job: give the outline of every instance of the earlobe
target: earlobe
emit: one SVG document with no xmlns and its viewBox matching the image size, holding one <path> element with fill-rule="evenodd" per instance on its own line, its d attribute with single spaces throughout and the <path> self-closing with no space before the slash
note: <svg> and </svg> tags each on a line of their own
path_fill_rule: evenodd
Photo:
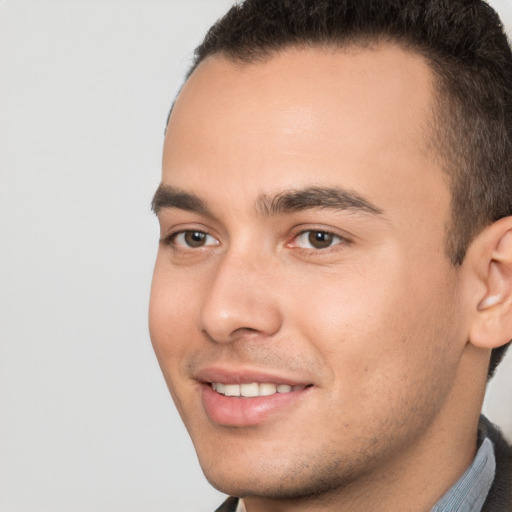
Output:
<svg viewBox="0 0 512 512">
<path fill-rule="evenodd" d="M 469 341 L 478 348 L 492 349 L 508 343 L 512 338 L 512 217 L 508 217 L 498 221 L 487 228 L 478 236 L 474 243 L 481 246 L 478 252 L 478 265 L 481 270 L 480 274 L 484 285 L 485 293 L 477 301 L 477 307 L 470 331 Z"/>
</svg>

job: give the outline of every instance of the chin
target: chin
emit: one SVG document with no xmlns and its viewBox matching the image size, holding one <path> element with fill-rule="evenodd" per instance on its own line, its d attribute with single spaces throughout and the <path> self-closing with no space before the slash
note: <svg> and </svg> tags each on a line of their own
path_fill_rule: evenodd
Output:
<svg viewBox="0 0 512 512">
<path fill-rule="evenodd" d="M 308 461 L 281 458 L 277 460 L 266 457 L 257 458 L 248 454 L 246 460 L 234 460 L 227 455 L 223 455 L 223 460 L 219 461 L 210 460 L 206 464 L 200 459 L 201 466 L 206 478 L 213 487 L 226 494 L 243 498 L 250 497 L 256 497 L 276 500 L 317 499 L 337 492 L 349 485 L 356 480 L 369 469 L 368 461 L 360 460 L 350 463 L 346 460 L 324 460 L 320 457 L 307 457 Z"/>
</svg>

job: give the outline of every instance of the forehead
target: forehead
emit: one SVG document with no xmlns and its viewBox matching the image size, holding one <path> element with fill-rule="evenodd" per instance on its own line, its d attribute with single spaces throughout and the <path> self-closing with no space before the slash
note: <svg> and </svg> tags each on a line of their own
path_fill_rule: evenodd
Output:
<svg viewBox="0 0 512 512">
<path fill-rule="evenodd" d="M 182 90 L 176 102 L 169 122 L 164 151 L 163 182 L 208 196 L 214 191 L 231 198 L 276 193 L 293 186 L 334 185 L 357 191 L 366 196 L 380 195 L 385 202 L 416 191 L 423 199 L 429 188 L 446 187 L 444 176 L 429 151 L 434 89 L 432 72 L 422 57 L 392 44 L 370 48 L 333 49 L 329 48 L 288 49 L 264 61 L 249 64 L 237 63 L 220 56 L 209 57 L 199 65 Z"/>
</svg>

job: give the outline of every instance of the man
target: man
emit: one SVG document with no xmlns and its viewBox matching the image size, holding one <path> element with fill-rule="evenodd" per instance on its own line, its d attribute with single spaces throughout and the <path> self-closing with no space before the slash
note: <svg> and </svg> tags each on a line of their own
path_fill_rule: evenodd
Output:
<svg viewBox="0 0 512 512">
<path fill-rule="evenodd" d="M 486 385 L 512 336 L 512 57 L 496 13 L 481 0 L 249 0 L 236 6 L 212 28 L 196 52 L 193 68 L 173 107 L 165 139 L 162 182 L 152 202 L 162 228 L 150 303 L 150 328 L 153 345 L 173 399 L 190 434 L 206 477 L 216 488 L 233 496 L 218 510 L 277 511 L 512 511 L 511 451 L 496 428 L 479 415 Z"/>
</svg>

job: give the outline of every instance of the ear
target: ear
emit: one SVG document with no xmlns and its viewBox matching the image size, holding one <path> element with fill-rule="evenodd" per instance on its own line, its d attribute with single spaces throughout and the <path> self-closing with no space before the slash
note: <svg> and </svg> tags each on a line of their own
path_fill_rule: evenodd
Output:
<svg viewBox="0 0 512 512">
<path fill-rule="evenodd" d="M 474 302 L 474 313 L 469 335 L 469 341 L 475 346 L 486 349 L 491 349 L 507 344 L 512 338 L 512 217 L 506 217 L 492 224 L 482 231 L 473 242 L 470 248 L 473 265 L 481 285 Z"/>
</svg>

